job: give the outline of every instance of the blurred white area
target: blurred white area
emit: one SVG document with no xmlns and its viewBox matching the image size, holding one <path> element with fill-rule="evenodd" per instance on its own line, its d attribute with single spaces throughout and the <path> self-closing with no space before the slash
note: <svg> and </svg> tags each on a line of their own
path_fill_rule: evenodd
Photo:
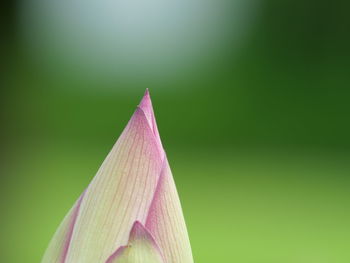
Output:
<svg viewBox="0 0 350 263">
<path fill-rule="evenodd" d="M 104 0 L 23 0 L 21 7 L 21 24 L 26 50 L 36 59 L 42 59 L 51 66 L 73 72 L 79 72 L 89 76 L 99 76 L 105 78 L 122 78 L 142 81 L 166 78 L 171 79 L 187 74 L 209 65 L 213 60 L 230 52 L 243 38 L 255 13 L 256 0 Z"/>
</svg>

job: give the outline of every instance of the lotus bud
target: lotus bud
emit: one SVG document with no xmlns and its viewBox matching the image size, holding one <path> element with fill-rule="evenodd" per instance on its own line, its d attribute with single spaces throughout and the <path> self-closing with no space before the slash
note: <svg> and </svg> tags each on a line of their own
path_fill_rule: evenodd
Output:
<svg viewBox="0 0 350 263">
<path fill-rule="evenodd" d="M 179 199 L 171 171 L 160 139 L 148 89 L 126 127 L 100 167 L 96 175 L 66 216 L 53 237 L 42 259 L 42 263 L 193 263 L 192 254 L 187 231 Z"/>
</svg>

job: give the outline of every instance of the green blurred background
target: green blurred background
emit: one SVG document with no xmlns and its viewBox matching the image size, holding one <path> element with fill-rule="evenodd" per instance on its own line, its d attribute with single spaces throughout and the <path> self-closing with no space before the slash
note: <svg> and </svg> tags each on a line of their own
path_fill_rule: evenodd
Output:
<svg viewBox="0 0 350 263">
<path fill-rule="evenodd" d="M 39 262 L 52 235 L 65 214 L 92 178 L 133 112 L 146 87 L 150 89 L 159 127 L 181 198 L 196 262 L 285 263 L 293 262 L 306 263 L 350 263 L 350 158 L 349 122 L 350 76 L 350 5 L 348 1 L 284 0 L 203 0 L 71 1 L 26 0 L 22 1 L 2 1 L 0 42 L 2 78 L 1 91 L 1 218 L 1 262 Z"/>
</svg>

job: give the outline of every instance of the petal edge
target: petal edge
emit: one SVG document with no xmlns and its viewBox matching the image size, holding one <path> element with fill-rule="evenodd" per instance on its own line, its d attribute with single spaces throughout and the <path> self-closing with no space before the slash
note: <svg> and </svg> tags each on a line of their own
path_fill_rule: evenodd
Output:
<svg viewBox="0 0 350 263">
<path fill-rule="evenodd" d="M 136 221 L 131 229 L 128 244 L 120 247 L 107 259 L 106 263 L 164 263 L 162 255 L 160 250 L 151 234 L 148 231 L 139 221 Z"/>
</svg>

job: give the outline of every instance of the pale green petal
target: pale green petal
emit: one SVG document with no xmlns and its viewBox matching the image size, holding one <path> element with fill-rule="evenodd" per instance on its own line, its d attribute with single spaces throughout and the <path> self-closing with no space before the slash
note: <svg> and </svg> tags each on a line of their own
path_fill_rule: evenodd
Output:
<svg viewBox="0 0 350 263">
<path fill-rule="evenodd" d="M 102 263 L 119 247 L 128 241 L 129 232 L 134 222 L 139 221 L 145 223 L 150 205 L 153 199 L 162 166 L 162 158 L 154 134 L 142 109 L 138 108 L 122 134 L 103 163 L 101 167 L 85 192 L 83 199 L 79 203 L 79 207 L 75 206 L 62 223 L 52 240 L 43 258 L 42 263 Z"/>
<path fill-rule="evenodd" d="M 152 200 L 160 173 L 162 162 L 153 133 L 142 110 L 137 109 L 131 120 L 102 165 L 97 174 L 87 189 L 81 205 L 80 211 L 75 225 L 70 246 L 68 252 L 65 263 L 93 263 L 104 262 L 116 248 L 127 242 L 130 229 L 135 221 L 145 222 L 148 210 Z"/>
<path fill-rule="evenodd" d="M 145 229 L 141 223 L 137 222 L 136 221 L 131 231 L 129 240 L 127 245 L 119 248 L 105 263 L 164 263 L 161 253 L 158 247 L 150 233 Z"/>
<path fill-rule="evenodd" d="M 165 262 L 170 263 L 192 263 L 193 259 L 189 240 L 180 202 L 176 188 L 170 168 L 166 158 L 164 164 L 155 195 L 146 224 L 147 229 L 151 232 L 164 256 Z"/>
</svg>

